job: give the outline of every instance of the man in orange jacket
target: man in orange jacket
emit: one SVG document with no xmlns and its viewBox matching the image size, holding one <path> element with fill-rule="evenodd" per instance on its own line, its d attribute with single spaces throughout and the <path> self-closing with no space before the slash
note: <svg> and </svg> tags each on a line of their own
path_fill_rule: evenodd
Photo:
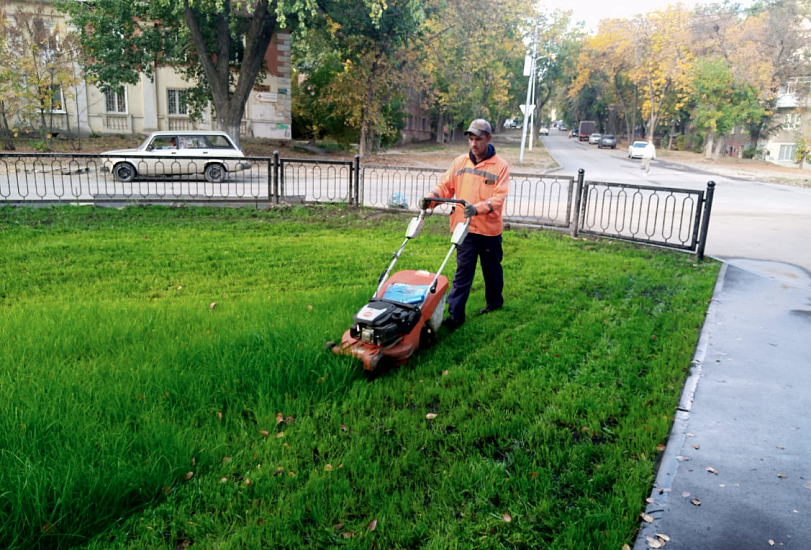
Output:
<svg viewBox="0 0 811 550">
<path fill-rule="evenodd" d="M 509 190 L 510 177 L 507 163 L 497 155 L 495 149 L 490 143 L 492 135 L 491 125 L 485 120 L 477 119 L 472 122 L 465 133 L 469 139 L 469 153 L 458 157 L 431 193 L 432 197 L 463 199 L 469 204 L 463 209 L 458 204 L 450 216 L 451 232 L 466 216 L 471 218 L 468 236 L 457 249 L 457 268 L 449 298 L 449 315 L 443 322 L 453 331 L 465 322 L 465 308 L 475 274 L 477 259 L 481 263 L 485 284 L 486 306 L 479 311 L 483 314 L 502 308 L 503 300 L 502 240 L 504 204 Z M 433 207 L 430 196 L 421 199 L 420 208 L 425 209 Z"/>
</svg>

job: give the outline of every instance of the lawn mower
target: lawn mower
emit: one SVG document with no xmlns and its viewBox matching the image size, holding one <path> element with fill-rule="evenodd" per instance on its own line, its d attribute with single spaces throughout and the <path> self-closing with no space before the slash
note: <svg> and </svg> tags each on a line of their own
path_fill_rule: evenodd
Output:
<svg viewBox="0 0 811 550">
<path fill-rule="evenodd" d="M 448 278 L 441 275 L 452 253 L 464 240 L 468 233 L 470 218 L 457 225 L 451 237 L 451 247 L 437 273 L 421 270 L 403 270 L 389 276 L 409 241 L 417 237 L 424 225 L 427 210 L 421 210 L 418 217 L 412 218 L 406 232 L 406 239 L 394 254 L 391 262 L 379 278 L 377 289 L 368 303 L 361 308 L 353 318 L 354 322 L 344 334 L 340 344 L 327 343 L 334 353 L 351 355 L 362 360 L 365 369 L 373 371 L 386 362 L 396 365 L 405 364 L 420 347 L 426 347 L 435 341 L 437 332 L 442 323 L 448 287 Z M 467 204 L 465 200 L 434 198 L 433 203 L 453 203 L 463 207 Z"/>
</svg>

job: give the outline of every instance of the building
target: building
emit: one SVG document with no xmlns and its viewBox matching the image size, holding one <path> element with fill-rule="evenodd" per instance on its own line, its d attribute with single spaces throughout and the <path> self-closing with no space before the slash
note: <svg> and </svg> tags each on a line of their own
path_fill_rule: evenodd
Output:
<svg viewBox="0 0 811 550">
<path fill-rule="evenodd" d="M 780 88 L 776 105 L 780 126 L 765 139 L 758 142 L 758 148 L 763 150 L 764 159 L 775 164 L 790 167 L 797 167 L 796 157 L 797 143 L 799 138 L 811 139 L 811 97 L 809 93 L 811 85 L 811 78 L 795 78 L 784 83 Z M 809 163 L 805 163 L 803 168 L 809 168 Z"/>
<path fill-rule="evenodd" d="M 143 74 L 137 84 L 125 86 L 121 93 L 106 93 L 84 79 L 64 90 L 59 85 L 54 85 L 52 105 L 44 119 L 50 130 L 83 134 L 143 134 L 158 130 L 174 130 L 219 129 L 215 115 L 210 104 L 204 112 L 200 121 L 193 122 L 184 101 L 186 90 L 192 86 L 173 67 L 157 65 L 152 79 Z M 267 138 L 284 140 L 291 139 L 290 31 L 280 30 L 274 36 L 265 56 L 267 75 L 258 79 L 246 105 L 240 132 L 243 137 Z M 68 32 L 65 15 L 59 12 L 48 2 L 42 2 L 42 17 L 55 35 Z M 32 3 L 13 0 L 6 5 L 9 12 L 23 9 L 34 10 Z M 31 117 L 27 122 L 35 127 L 42 126 L 42 117 Z M 55 40 L 53 47 L 59 56 L 59 40 Z M 18 119 L 15 124 L 25 123 Z"/>
<path fill-rule="evenodd" d="M 432 139 L 432 126 L 430 116 L 422 106 L 423 94 L 413 88 L 409 88 L 406 93 L 406 101 L 404 126 L 401 132 L 401 143 L 404 144 L 414 142 L 427 141 Z"/>
</svg>

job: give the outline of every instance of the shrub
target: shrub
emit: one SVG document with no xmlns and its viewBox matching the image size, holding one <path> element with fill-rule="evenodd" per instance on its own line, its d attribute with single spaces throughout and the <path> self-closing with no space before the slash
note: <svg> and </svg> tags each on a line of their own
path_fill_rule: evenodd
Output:
<svg viewBox="0 0 811 550">
<path fill-rule="evenodd" d="M 680 151 L 684 151 L 686 147 L 686 136 L 683 134 L 678 134 L 675 139 L 676 145 L 676 149 Z"/>
</svg>

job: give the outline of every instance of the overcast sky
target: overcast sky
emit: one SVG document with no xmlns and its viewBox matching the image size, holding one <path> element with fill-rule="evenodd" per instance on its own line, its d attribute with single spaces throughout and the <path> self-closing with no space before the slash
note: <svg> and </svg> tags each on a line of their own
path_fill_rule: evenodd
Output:
<svg viewBox="0 0 811 550">
<path fill-rule="evenodd" d="M 627 0 L 541 0 L 541 4 L 545 5 L 548 9 L 571 9 L 574 13 L 574 21 L 585 21 L 587 31 L 595 31 L 600 20 L 608 18 L 628 18 L 640 13 L 652 11 L 676 4 L 675 0 L 637 0 L 633 1 Z M 707 4 L 714 3 L 707 0 L 684 0 L 681 4 L 690 7 L 700 4 Z M 740 0 L 740 4 L 745 7 L 751 4 L 751 0 Z"/>
</svg>

